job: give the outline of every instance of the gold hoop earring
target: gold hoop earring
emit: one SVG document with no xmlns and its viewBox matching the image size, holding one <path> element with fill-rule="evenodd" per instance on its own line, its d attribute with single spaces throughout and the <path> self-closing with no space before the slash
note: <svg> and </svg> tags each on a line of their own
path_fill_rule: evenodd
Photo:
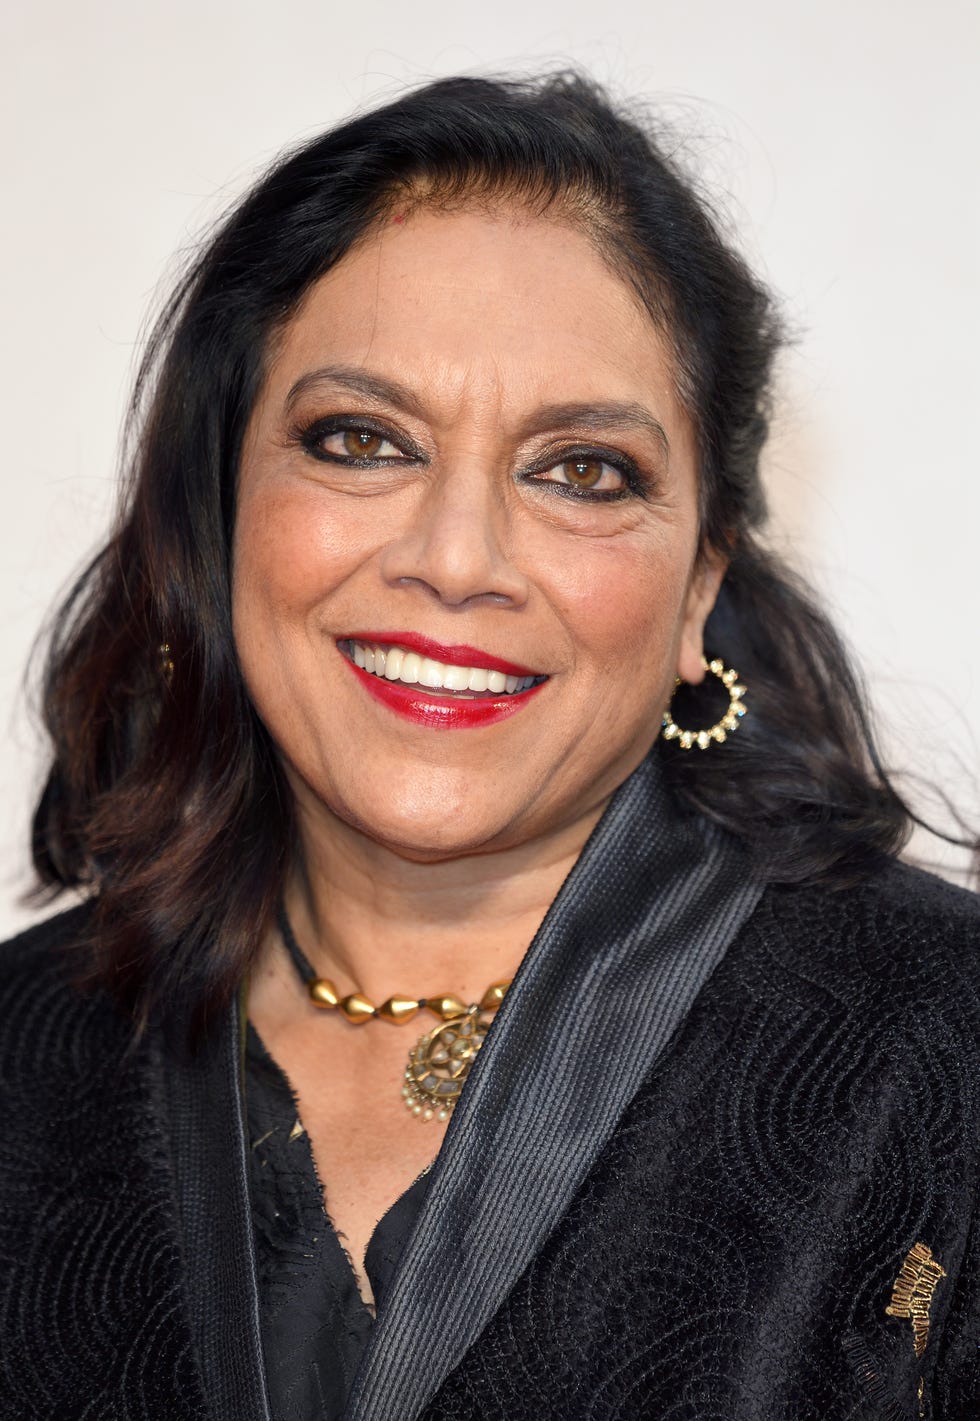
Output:
<svg viewBox="0 0 980 1421">
<path fill-rule="evenodd" d="M 727 669 L 719 658 L 709 662 L 702 656 L 702 665 L 720 680 L 728 692 L 730 700 L 726 713 L 711 727 L 698 731 L 682 729 L 674 720 L 669 705 L 663 716 L 662 735 L 665 740 L 677 740 L 682 749 L 687 750 L 695 746 L 702 750 L 707 749 L 712 742 L 723 743 L 729 733 L 737 729 L 741 719 L 746 713 L 744 702 L 746 687 L 738 682 L 738 673 L 733 669 Z M 676 685 L 681 684 L 680 678 L 676 678 Z"/>
<path fill-rule="evenodd" d="M 161 674 L 168 683 L 171 680 L 174 672 L 174 664 L 170 644 L 164 641 L 158 648 L 159 658 L 159 666 Z"/>
</svg>

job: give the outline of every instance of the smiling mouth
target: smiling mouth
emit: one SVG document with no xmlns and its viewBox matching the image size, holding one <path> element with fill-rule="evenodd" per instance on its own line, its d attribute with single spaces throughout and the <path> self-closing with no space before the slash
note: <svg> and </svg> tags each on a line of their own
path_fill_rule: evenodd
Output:
<svg viewBox="0 0 980 1421">
<path fill-rule="evenodd" d="M 398 645 L 344 639 L 336 642 L 341 653 L 358 668 L 382 680 L 419 688 L 432 695 L 460 700 L 497 700 L 505 696 L 516 696 L 543 683 L 549 677 L 535 674 L 519 676 L 492 669 L 442 662 Z"/>
</svg>

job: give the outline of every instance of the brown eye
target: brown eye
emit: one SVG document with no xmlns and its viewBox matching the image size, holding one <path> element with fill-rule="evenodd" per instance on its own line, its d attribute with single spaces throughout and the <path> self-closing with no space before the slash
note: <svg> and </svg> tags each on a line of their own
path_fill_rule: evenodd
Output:
<svg viewBox="0 0 980 1421">
<path fill-rule="evenodd" d="M 399 463 L 418 458 L 417 453 L 407 452 L 403 443 L 397 443 L 383 432 L 354 422 L 353 417 L 334 417 L 317 421 L 298 432 L 298 441 L 309 454 L 318 459 L 343 465 L 350 468 L 365 468 Z"/>
<path fill-rule="evenodd" d="M 627 479 L 622 470 L 614 464 L 600 458 L 583 456 L 567 458 L 536 476 L 540 481 L 581 492 L 607 496 L 623 493 L 628 487 Z"/>
<path fill-rule="evenodd" d="M 344 431 L 342 437 L 343 453 L 355 457 L 375 457 L 386 442 L 381 436 L 371 431 L 354 429 Z"/>
<path fill-rule="evenodd" d="M 575 460 L 562 463 L 562 470 L 568 483 L 581 488 L 591 488 L 597 484 L 601 478 L 605 466 L 601 461 L 593 460 Z"/>
</svg>

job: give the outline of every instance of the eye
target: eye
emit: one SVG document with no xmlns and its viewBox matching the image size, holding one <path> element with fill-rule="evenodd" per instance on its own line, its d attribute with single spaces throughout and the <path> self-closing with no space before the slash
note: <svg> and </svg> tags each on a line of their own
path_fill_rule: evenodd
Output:
<svg viewBox="0 0 980 1421">
<path fill-rule="evenodd" d="M 403 452 L 391 441 L 374 429 L 361 426 L 347 426 L 319 432 L 315 440 L 316 451 L 323 456 L 336 458 L 345 462 L 361 460 L 372 461 L 383 459 L 398 459 L 403 457 Z"/>
<path fill-rule="evenodd" d="M 626 492 L 630 485 L 624 472 L 609 462 L 594 455 L 583 455 L 567 458 L 535 475 L 536 479 L 576 493 L 614 495 Z"/>
</svg>

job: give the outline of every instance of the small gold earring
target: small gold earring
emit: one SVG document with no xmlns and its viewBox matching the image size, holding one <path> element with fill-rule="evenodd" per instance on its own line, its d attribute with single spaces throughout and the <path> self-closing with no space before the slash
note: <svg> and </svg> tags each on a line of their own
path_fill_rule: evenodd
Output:
<svg viewBox="0 0 980 1421">
<path fill-rule="evenodd" d="M 165 680 L 169 682 L 173 676 L 174 668 L 174 664 L 171 653 L 171 648 L 169 642 L 164 642 L 158 647 L 160 661 L 159 662 L 160 670 Z"/>
<path fill-rule="evenodd" d="M 712 742 L 721 743 L 726 740 L 727 734 L 737 729 L 741 719 L 746 713 L 744 702 L 746 687 L 738 682 L 738 673 L 733 669 L 727 669 L 719 658 L 709 662 L 702 656 L 702 665 L 719 679 L 728 691 L 730 702 L 726 713 L 711 727 L 698 731 L 681 729 L 674 720 L 669 705 L 663 716 L 662 735 L 665 740 L 677 740 L 682 749 L 687 750 L 695 746 L 702 750 L 707 749 Z M 681 684 L 679 677 L 675 684 Z"/>
</svg>

